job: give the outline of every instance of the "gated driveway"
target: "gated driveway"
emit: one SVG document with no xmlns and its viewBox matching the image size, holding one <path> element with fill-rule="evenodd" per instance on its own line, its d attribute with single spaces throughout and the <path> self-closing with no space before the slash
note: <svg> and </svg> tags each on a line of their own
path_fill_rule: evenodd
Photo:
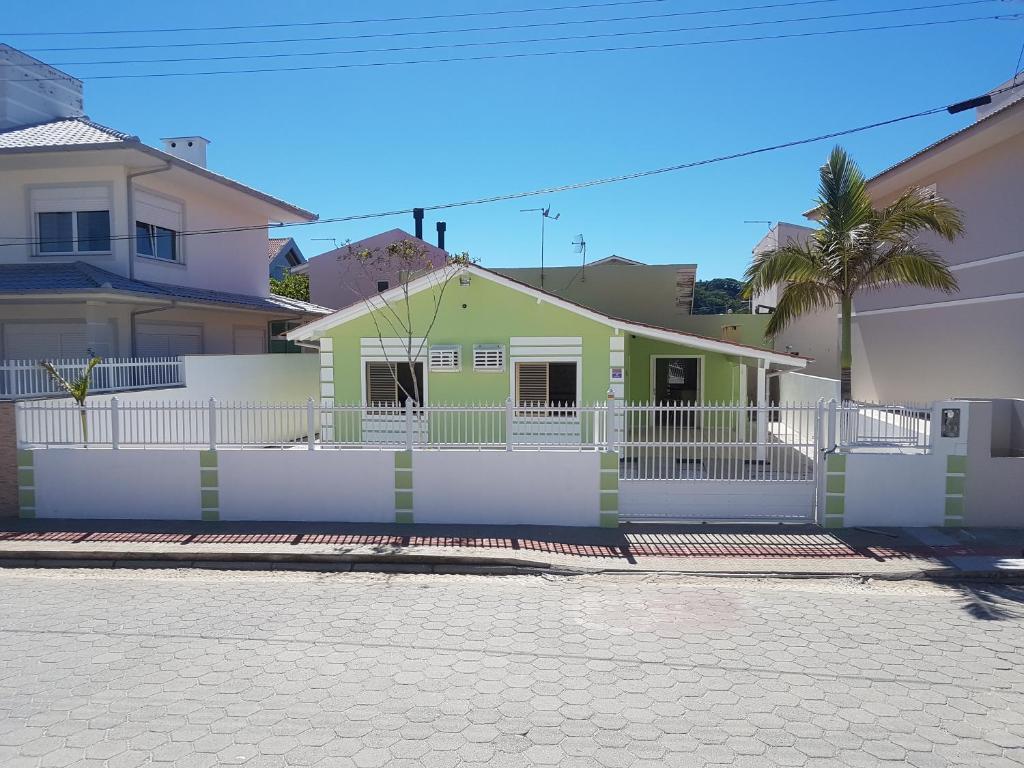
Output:
<svg viewBox="0 0 1024 768">
<path fill-rule="evenodd" d="M 11 768 L 69 765 L 93 768 L 152 765 L 366 768 L 374 766 L 571 766 L 640 768 L 723 765 L 745 768 L 905 765 L 1003 768 L 1024 761 L 1024 626 L 1020 588 L 959 590 L 909 584 L 856 585 L 843 582 L 772 582 L 585 577 L 569 579 L 287 574 L 2 571 L 0 583 L 0 765 Z"/>
</svg>

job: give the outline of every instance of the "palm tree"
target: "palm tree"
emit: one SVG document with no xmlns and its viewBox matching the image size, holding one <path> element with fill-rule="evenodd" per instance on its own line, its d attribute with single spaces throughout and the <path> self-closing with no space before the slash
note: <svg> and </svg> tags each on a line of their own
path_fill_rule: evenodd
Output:
<svg viewBox="0 0 1024 768">
<path fill-rule="evenodd" d="M 916 186 L 905 190 L 893 203 L 881 209 L 873 208 L 863 173 L 843 149 L 836 146 L 821 171 L 816 213 L 822 226 L 803 244 L 789 243 L 756 256 L 745 274 L 744 297 L 748 298 L 781 284 L 782 295 L 767 325 L 766 335 L 773 338 L 800 315 L 840 305 L 841 315 L 840 362 L 841 374 L 841 396 L 844 401 L 852 399 L 851 313 L 853 298 L 858 292 L 874 290 L 891 285 L 915 285 L 949 294 L 959 289 L 946 261 L 931 249 L 917 242 L 920 233 L 934 233 L 951 242 L 964 232 L 960 211 L 947 201 Z"/>
<path fill-rule="evenodd" d="M 92 371 L 102 360 L 98 357 L 91 357 L 80 376 L 70 381 L 64 378 L 52 363 L 45 361 L 40 363 L 57 385 L 75 400 L 78 405 L 83 437 L 83 443 L 88 444 L 87 423 L 87 412 L 85 408 L 85 402 L 89 392 Z"/>
</svg>

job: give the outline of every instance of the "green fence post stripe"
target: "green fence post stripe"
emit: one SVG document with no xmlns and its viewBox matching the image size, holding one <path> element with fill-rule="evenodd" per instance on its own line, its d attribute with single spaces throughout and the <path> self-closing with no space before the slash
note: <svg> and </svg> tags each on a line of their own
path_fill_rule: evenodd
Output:
<svg viewBox="0 0 1024 768">
<path fill-rule="evenodd" d="M 963 495 L 965 484 L 965 477 L 960 475 L 946 475 L 946 495 Z"/>
<path fill-rule="evenodd" d="M 947 473 L 954 474 L 966 474 L 967 470 L 967 455 L 947 455 Z"/>
<path fill-rule="evenodd" d="M 844 454 L 830 454 L 827 459 L 827 471 L 830 473 L 846 473 L 847 456 Z"/>
<path fill-rule="evenodd" d="M 17 451 L 17 464 L 19 468 L 30 468 L 34 466 L 34 451 L 21 449 Z"/>
<path fill-rule="evenodd" d="M 410 524 L 414 523 L 413 502 L 414 485 L 413 472 L 413 452 L 408 450 L 394 452 L 394 464 L 395 522 L 399 524 Z"/>
<path fill-rule="evenodd" d="M 603 528 L 617 528 L 619 524 L 618 512 L 601 512 L 599 518 L 599 525 Z"/>
<path fill-rule="evenodd" d="M 202 521 L 213 522 L 220 520 L 219 505 L 219 485 L 218 452 L 206 450 L 199 452 L 200 480 L 200 517 Z"/>
<path fill-rule="evenodd" d="M 18 449 L 17 454 L 17 473 L 19 518 L 26 519 L 36 518 L 35 478 L 34 467 L 34 451 Z"/>
<path fill-rule="evenodd" d="M 958 527 L 966 525 L 966 480 L 968 465 L 968 457 L 964 455 L 947 455 L 946 464 L 945 487 L 945 508 L 944 525 L 948 527 Z"/>
</svg>

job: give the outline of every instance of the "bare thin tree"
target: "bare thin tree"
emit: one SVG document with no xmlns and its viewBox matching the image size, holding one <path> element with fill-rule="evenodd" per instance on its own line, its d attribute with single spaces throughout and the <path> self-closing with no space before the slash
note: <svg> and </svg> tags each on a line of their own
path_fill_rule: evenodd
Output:
<svg viewBox="0 0 1024 768">
<path fill-rule="evenodd" d="M 377 294 L 367 295 L 350 286 L 367 308 L 390 371 L 398 390 L 418 405 L 424 404 L 414 369 L 440 313 L 445 293 L 451 281 L 457 277 L 464 267 L 472 263 L 468 253 L 447 254 L 444 265 L 438 266 L 430 258 L 430 248 L 426 243 L 413 239 L 402 239 L 380 248 L 358 250 L 349 245 L 346 253 L 339 257 L 357 263 L 369 282 L 383 275 L 389 276 L 397 275 L 398 285 Z M 416 283 L 417 294 L 426 293 L 430 300 L 424 310 L 413 311 L 411 286 Z M 383 341 L 387 339 L 402 339 L 402 360 L 391 361 L 388 347 Z M 399 363 L 407 364 L 410 375 L 412 392 L 408 390 L 399 377 Z"/>
</svg>

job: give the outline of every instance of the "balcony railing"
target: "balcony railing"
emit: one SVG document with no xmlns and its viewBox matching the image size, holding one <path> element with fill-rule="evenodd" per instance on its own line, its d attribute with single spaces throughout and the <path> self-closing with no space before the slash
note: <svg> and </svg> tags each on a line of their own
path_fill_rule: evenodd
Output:
<svg viewBox="0 0 1024 768">
<path fill-rule="evenodd" d="M 134 358 L 105 358 L 92 370 L 90 392 L 99 393 L 180 386 L 185 384 L 184 363 L 180 357 L 138 357 Z M 0 399 L 14 399 L 47 396 L 62 396 L 64 392 L 37 360 L 0 360 Z M 63 377 L 70 381 L 81 376 L 89 360 L 83 358 L 49 360 Z"/>
</svg>

